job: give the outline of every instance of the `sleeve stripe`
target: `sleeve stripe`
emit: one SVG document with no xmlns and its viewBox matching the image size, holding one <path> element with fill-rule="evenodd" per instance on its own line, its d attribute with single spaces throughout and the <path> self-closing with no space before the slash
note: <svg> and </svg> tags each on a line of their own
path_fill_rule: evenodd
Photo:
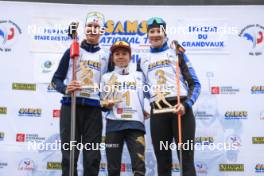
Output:
<svg viewBox="0 0 264 176">
<path fill-rule="evenodd" d="M 190 63 L 186 55 L 184 53 L 183 58 L 188 68 L 189 74 L 190 72 L 191 77 L 193 80 L 194 84 L 194 88 L 192 92 L 191 91 L 191 96 L 188 98 L 187 103 L 189 105 L 193 105 L 197 99 L 200 93 L 201 87 L 200 83 L 197 76 L 196 75 L 195 71 L 194 71 L 193 67 L 190 67 L 189 65 Z"/>
</svg>

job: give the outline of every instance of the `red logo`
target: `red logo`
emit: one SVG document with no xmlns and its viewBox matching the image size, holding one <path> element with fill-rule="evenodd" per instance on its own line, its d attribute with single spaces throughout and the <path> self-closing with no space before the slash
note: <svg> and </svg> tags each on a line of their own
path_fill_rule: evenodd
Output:
<svg viewBox="0 0 264 176">
<path fill-rule="evenodd" d="M 123 108 L 117 108 L 117 114 L 122 114 L 123 112 Z"/>
<path fill-rule="evenodd" d="M 216 86 L 218 87 L 211 87 L 211 94 L 220 94 L 220 87 Z"/>
<path fill-rule="evenodd" d="M 25 142 L 25 134 L 21 133 L 17 133 L 19 134 L 16 134 L 16 142 Z"/>
<path fill-rule="evenodd" d="M 60 116 L 60 110 L 53 110 L 53 117 L 55 118 L 59 118 Z"/>
</svg>

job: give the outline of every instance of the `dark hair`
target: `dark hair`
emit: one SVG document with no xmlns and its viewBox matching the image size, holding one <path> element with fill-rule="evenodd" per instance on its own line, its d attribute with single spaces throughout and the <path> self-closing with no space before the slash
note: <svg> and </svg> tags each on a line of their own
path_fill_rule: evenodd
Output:
<svg viewBox="0 0 264 176">
<path fill-rule="evenodd" d="M 109 61 L 108 64 L 108 72 L 110 72 L 114 70 L 115 66 L 115 65 L 113 61 L 113 53 L 110 53 L 108 61 Z M 130 60 L 131 60 L 131 56 L 132 58 L 130 51 L 125 48 L 122 48 L 128 51 L 130 56 Z M 116 50 L 115 48 L 114 53 Z"/>
<path fill-rule="evenodd" d="M 108 68 L 108 72 L 110 72 L 114 70 L 115 65 L 113 61 L 113 57 L 112 52 L 109 56 Z"/>
</svg>

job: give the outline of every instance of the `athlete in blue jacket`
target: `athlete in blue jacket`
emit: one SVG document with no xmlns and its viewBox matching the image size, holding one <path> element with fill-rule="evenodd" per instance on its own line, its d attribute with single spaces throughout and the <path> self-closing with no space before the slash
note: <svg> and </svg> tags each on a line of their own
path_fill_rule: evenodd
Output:
<svg viewBox="0 0 264 176">
<path fill-rule="evenodd" d="M 66 50 L 52 79 L 52 83 L 56 90 L 64 95 L 61 101 L 60 133 L 62 148 L 62 176 L 69 176 L 69 171 L 70 151 L 69 146 L 70 142 L 71 120 L 71 99 L 70 95 L 73 91 L 77 91 L 77 96 L 76 101 L 77 105 L 76 110 L 76 143 L 83 143 L 83 159 L 84 175 L 94 176 L 98 175 L 101 157 L 100 152 L 100 146 L 102 134 L 102 116 L 100 104 L 99 87 L 102 75 L 107 71 L 108 61 L 108 55 L 101 50 L 99 44 L 100 33 L 99 31 L 104 24 L 104 16 L 100 13 L 96 12 L 92 12 L 87 15 L 85 26 L 86 39 L 81 42 L 80 51 L 80 55 L 77 62 L 77 81 L 72 81 L 72 61 L 70 58 L 70 49 Z M 76 150 L 75 159 L 75 175 L 77 175 L 77 164 L 79 152 L 80 151 Z"/>
<path fill-rule="evenodd" d="M 153 108 L 157 109 L 160 107 L 154 102 L 163 98 L 167 101 L 160 101 L 160 106 L 164 108 L 170 105 L 175 106 L 175 112 L 180 112 L 182 115 L 182 142 L 185 143 L 189 142 L 193 144 L 195 136 L 195 120 L 192 109 L 192 106 L 197 99 L 200 93 L 200 83 L 190 62 L 186 55 L 183 53 L 176 53 L 175 50 L 169 48 L 167 42 L 167 38 L 165 30 L 166 28 L 166 24 L 164 20 L 155 16 L 147 21 L 148 26 L 147 31 L 148 38 L 151 45 L 150 49 L 150 53 L 143 57 L 140 62 L 140 67 L 144 74 L 147 82 L 150 87 L 150 100 L 152 109 L 150 122 L 152 142 L 157 160 L 159 176 L 170 176 L 171 172 L 172 158 L 171 149 L 168 149 L 160 147 L 162 144 L 166 145 L 172 143 L 174 138 L 176 143 L 178 143 L 178 128 L 177 115 L 173 113 L 153 114 Z M 195 176 L 194 157 L 194 150 L 183 150 L 183 176 Z M 179 60 L 180 76 L 180 92 L 181 102 L 179 105 L 176 101 L 177 97 L 176 70 L 176 63 Z"/>
</svg>

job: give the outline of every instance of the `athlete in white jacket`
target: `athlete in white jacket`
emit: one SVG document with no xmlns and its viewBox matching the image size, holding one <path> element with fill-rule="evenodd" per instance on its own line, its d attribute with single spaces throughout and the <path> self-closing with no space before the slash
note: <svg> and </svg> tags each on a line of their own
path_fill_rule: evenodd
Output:
<svg viewBox="0 0 264 176">
<path fill-rule="evenodd" d="M 106 141 L 105 139 L 106 147 L 106 152 L 108 167 L 108 176 L 116 176 L 120 175 L 122 152 L 124 143 L 125 141 L 130 154 L 133 173 L 136 176 L 141 176 L 145 175 L 145 141 L 144 136 L 145 132 L 144 121 L 144 97 L 143 90 L 144 78 L 142 72 L 130 72 L 129 67 L 129 63 L 131 59 L 131 49 L 129 44 L 124 41 L 117 41 L 110 48 L 111 51 L 110 60 L 113 64 L 113 71 L 103 75 L 101 86 L 102 93 L 101 94 L 103 101 L 107 99 L 110 101 L 103 105 L 111 110 L 106 113 Z M 122 101 L 114 103 L 113 99 L 118 99 Z"/>
</svg>

